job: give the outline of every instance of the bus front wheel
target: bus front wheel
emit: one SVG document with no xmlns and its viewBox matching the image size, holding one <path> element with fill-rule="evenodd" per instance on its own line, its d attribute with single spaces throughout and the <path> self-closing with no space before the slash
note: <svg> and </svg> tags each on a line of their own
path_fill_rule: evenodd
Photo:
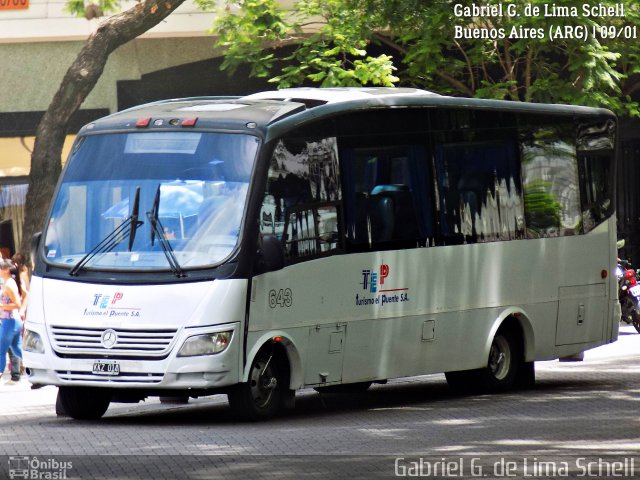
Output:
<svg viewBox="0 0 640 480">
<path fill-rule="evenodd" d="M 84 420 L 94 420 L 102 417 L 110 405 L 111 398 L 110 394 L 102 389 L 85 387 L 72 387 L 60 386 L 58 393 L 58 399 L 65 414 L 75 419 Z"/>
<path fill-rule="evenodd" d="M 236 385 L 228 394 L 229 403 L 236 416 L 243 420 L 256 421 L 271 418 L 277 413 L 284 399 L 283 391 L 286 387 L 282 381 L 276 356 L 268 352 L 261 352 L 255 358 L 250 369 L 248 382 Z"/>
</svg>

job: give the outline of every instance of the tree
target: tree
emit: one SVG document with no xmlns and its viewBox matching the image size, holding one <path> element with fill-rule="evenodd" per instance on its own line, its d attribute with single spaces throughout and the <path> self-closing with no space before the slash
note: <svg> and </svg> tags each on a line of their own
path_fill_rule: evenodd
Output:
<svg viewBox="0 0 640 480">
<path fill-rule="evenodd" d="M 223 67 L 232 72 L 240 63 L 251 63 L 253 75 L 266 76 L 281 88 L 310 81 L 324 86 L 347 85 L 397 85 L 413 86 L 455 95 L 527 101 L 580 104 L 608 107 L 620 114 L 640 116 L 639 104 L 630 96 L 640 89 L 640 45 L 636 38 L 640 31 L 640 5 L 634 0 L 601 0 L 592 6 L 614 7 L 619 4 L 624 6 L 625 17 L 597 17 L 584 15 L 584 0 L 565 0 L 557 3 L 544 0 L 481 1 L 462 0 L 299 0 L 290 12 L 283 10 L 276 0 L 242 0 L 236 10 L 228 4 L 213 28 L 219 35 L 216 45 L 227 48 Z M 502 9 L 502 16 L 494 15 L 488 10 L 479 13 L 472 11 L 473 5 Z M 295 44 L 292 54 L 278 56 L 279 46 Z M 212 7 L 207 0 L 200 0 L 204 9 Z M 550 38 L 563 33 L 565 38 Z M 383 48 L 386 52 L 372 55 Z"/>
<path fill-rule="evenodd" d="M 143 0 L 128 10 L 103 20 L 96 30 L 87 40 L 76 58 L 66 73 L 52 101 L 37 127 L 35 143 L 31 158 L 31 168 L 29 176 L 30 186 L 26 198 L 25 221 L 21 246 L 22 251 L 29 251 L 32 237 L 43 225 L 48 205 L 52 197 L 61 169 L 61 153 L 69 121 L 96 84 L 102 73 L 109 56 L 115 49 L 140 35 L 156 25 L 182 4 L 185 0 Z M 111 7 L 116 8 L 116 4 L 110 3 Z"/>
</svg>

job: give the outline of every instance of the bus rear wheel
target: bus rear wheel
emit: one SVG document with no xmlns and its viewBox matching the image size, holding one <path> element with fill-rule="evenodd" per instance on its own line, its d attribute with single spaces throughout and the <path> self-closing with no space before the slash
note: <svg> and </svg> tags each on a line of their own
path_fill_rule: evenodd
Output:
<svg viewBox="0 0 640 480">
<path fill-rule="evenodd" d="M 63 411 L 67 415 L 75 419 L 84 420 L 94 420 L 102 417 L 110 405 L 111 399 L 111 395 L 103 389 L 86 387 L 70 387 L 60 386 L 58 393 L 58 398 Z"/>
<path fill-rule="evenodd" d="M 473 370 L 445 373 L 447 381 L 453 390 L 474 393 L 478 392 L 489 393 L 506 391 L 513 388 L 517 384 L 523 353 L 517 336 L 512 329 L 502 329 L 497 332 L 492 342 L 486 367 Z"/>
<path fill-rule="evenodd" d="M 273 354 L 262 352 L 255 357 L 250 369 L 248 382 L 236 385 L 228 394 L 229 403 L 236 416 L 243 420 L 255 421 L 269 419 L 276 415 L 284 399 L 283 392 L 284 387 L 279 370 L 277 358 Z"/>
</svg>

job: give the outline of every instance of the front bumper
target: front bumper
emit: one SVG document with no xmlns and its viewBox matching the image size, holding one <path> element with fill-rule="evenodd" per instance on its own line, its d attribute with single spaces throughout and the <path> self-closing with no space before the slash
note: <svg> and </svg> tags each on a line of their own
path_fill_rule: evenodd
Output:
<svg viewBox="0 0 640 480">
<path fill-rule="evenodd" d="M 141 357 L 111 358 L 100 356 L 93 358 L 64 358 L 53 351 L 45 325 L 39 324 L 28 324 L 27 328 L 39 334 L 43 340 L 45 347 L 45 353 L 24 352 L 24 359 L 31 383 L 40 385 L 105 387 L 110 388 L 143 388 L 147 390 L 205 390 L 228 386 L 239 383 L 239 355 L 242 335 L 239 322 L 206 327 L 186 328 L 179 330 L 172 349 L 165 358 L 155 359 Z M 224 351 L 217 354 L 188 357 L 177 357 L 178 352 L 186 339 L 191 336 L 233 330 L 230 344 Z M 98 375 L 93 373 L 93 363 L 98 360 L 114 360 L 119 363 L 120 371 L 118 375 Z"/>
</svg>

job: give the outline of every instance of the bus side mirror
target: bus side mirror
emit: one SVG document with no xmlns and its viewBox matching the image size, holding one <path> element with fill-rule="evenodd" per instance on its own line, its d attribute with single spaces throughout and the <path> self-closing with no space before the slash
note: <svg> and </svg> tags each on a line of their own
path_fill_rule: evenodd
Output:
<svg viewBox="0 0 640 480">
<path fill-rule="evenodd" d="M 262 238 L 261 253 L 263 266 L 265 271 L 274 271 L 282 269 L 285 264 L 285 253 L 281 242 L 275 235 L 264 235 Z"/>
</svg>

